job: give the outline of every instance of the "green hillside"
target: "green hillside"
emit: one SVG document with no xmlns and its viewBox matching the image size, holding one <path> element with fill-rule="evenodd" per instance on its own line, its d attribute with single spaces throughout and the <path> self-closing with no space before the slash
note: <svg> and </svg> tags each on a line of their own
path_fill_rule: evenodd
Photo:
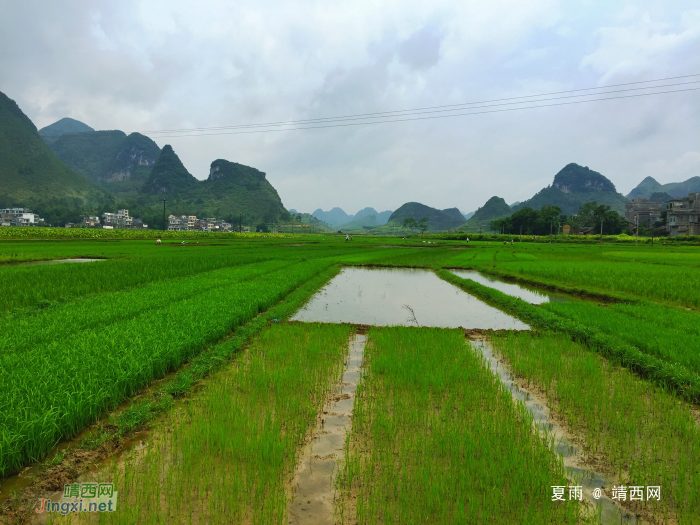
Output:
<svg viewBox="0 0 700 525">
<path fill-rule="evenodd" d="M 56 122 L 39 130 L 38 133 L 46 143 L 50 145 L 54 142 L 61 136 L 65 134 L 71 134 L 95 131 L 94 129 L 87 125 L 81 122 L 71 118 L 64 118 Z"/>
<path fill-rule="evenodd" d="M 490 222 L 495 219 L 503 217 L 510 216 L 513 212 L 503 198 L 496 196 L 492 197 L 469 218 L 463 225 L 459 226 L 459 229 L 468 232 L 479 232 L 490 231 Z"/>
<path fill-rule="evenodd" d="M 464 218 L 457 208 L 452 208 L 443 210 L 439 210 L 416 202 L 410 202 L 403 205 L 393 212 L 390 217 L 387 226 L 391 227 L 402 226 L 405 219 L 412 218 L 417 221 L 423 218 L 428 218 L 428 230 L 441 231 L 456 227 L 464 222 Z"/>
<path fill-rule="evenodd" d="M 558 206 L 564 214 L 569 215 L 576 214 L 580 206 L 586 202 L 595 201 L 599 204 L 609 205 L 614 210 L 624 214 L 626 198 L 617 192 L 613 183 L 603 175 L 586 167 L 571 163 L 564 167 L 554 178 L 553 184 L 543 189 L 530 199 L 520 203 L 512 208 L 512 212 L 527 207 L 540 210 L 544 205 Z"/>
<path fill-rule="evenodd" d="M 133 215 L 143 217 L 146 222 L 155 226 L 162 225 L 162 200 L 166 200 L 167 213 L 195 215 L 199 217 L 213 217 L 237 223 L 241 215 L 244 224 L 275 223 L 287 221 L 290 215 L 283 205 L 277 192 L 265 177 L 265 173 L 251 167 L 221 159 L 215 161 L 211 164 L 209 178 L 201 182 L 189 173 L 170 145 L 165 145 L 138 196 L 129 198 L 126 202 Z"/>
<path fill-rule="evenodd" d="M 689 193 L 700 192 L 700 176 L 696 176 L 682 182 L 661 184 L 651 177 L 647 177 L 627 195 L 627 199 L 640 198 L 650 198 L 653 193 L 667 193 L 672 197 L 677 199 L 686 197 Z"/>
<path fill-rule="evenodd" d="M 365 230 L 372 229 L 383 225 L 378 222 L 376 215 L 365 215 L 360 217 L 346 223 L 337 226 L 336 228 L 337 230 L 346 231 Z"/>
<path fill-rule="evenodd" d="M 104 195 L 88 181 L 73 171 L 56 157 L 39 135 L 35 126 L 14 101 L 0 92 L 0 205 L 4 206 L 21 204 L 32 207 L 49 200 L 61 200 L 66 206 L 75 207 L 102 199 Z"/>
<path fill-rule="evenodd" d="M 161 151 L 159 156 L 142 188 L 142 193 L 153 195 L 166 194 L 172 196 L 183 195 L 194 189 L 198 182 L 198 180 L 188 172 L 173 149 L 170 145 L 165 145 Z"/>
<path fill-rule="evenodd" d="M 74 133 L 65 133 L 48 143 L 52 150 L 62 161 L 89 180 L 105 190 L 121 198 L 135 196 L 148 178 L 152 167 L 160 154 L 160 149 L 154 141 L 147 137 L 138 133 L 132 133 L 127 136 L 123 131 L 113 130 L 111 131 L 97 131 Z"/>
</svg>

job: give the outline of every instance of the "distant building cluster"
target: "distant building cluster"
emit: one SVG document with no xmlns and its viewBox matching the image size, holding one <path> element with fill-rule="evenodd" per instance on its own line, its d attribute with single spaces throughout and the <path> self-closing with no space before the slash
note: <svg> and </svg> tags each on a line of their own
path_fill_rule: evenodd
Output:
<svg viewBox="0 0 700 525">
<path fill-rule="evenodd" d="M 214 218 L 198 218 L 193 215 L 169 215 L 168 220 L 168 231 L 221 231 L 225 232 L 232 231 L 232 224 L 222 220 L 217 220 Z"/>
<path fill-rule="evenodd" d="M 127 209 L 121 209 L 116 213 L 106 212 L 101 215 L 101 218 L 97 216 L 83 216 L 81 223 L 66 223 L 65 228 L 92 228 L 115 229 L 145 229 L 149 226 L 143 223 L 143 219 L 131 217 Z"/>
<path fill-rule="evenodd" d="M 43 224 L 44 220 L 30 210 L 25 208 L 7 208 L 3 209 L 0 209 L 0 226 L 37 226 Z"/>
<path fill-rule="evenodd" d="M 666 207 L 666 230 L 670 236 L 687 235 L 700 235 L 700 193 L 691 193 L 685 198 L 671 200 Z M 663 202 L 651 202 L 647 199 L 634 199 L 626 204 L 625 218 L 633 228 L 637 225 L 652 228 L 661 220 L 664 209 Z"/>
</svg>

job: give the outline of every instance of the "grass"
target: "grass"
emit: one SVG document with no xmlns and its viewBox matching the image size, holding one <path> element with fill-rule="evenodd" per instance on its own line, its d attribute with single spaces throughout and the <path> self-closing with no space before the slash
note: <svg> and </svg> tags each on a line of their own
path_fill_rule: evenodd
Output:
<svg viewBox="0 0 700 525">
<path fill-rule="evenodd" d="M 332 386 L 341 377 L 350 331 L 350 327 L 335 325 L 277 324 L 261 332 L 227 370 L 212 377 L 202 392 L 181 410 L 172 415 L 172 432 L 161 432 L 151 443 L 143 456 L 128 459 L 123 469 L 115 465 L 112 475 L 120 494 L 120 512 L 102 517 L 106 523 L 228 523 L 278 524 L 287 523 L 287 483 L 294 471 L 297 452 Z"/>
<path fill-rule="evenodd" d="M 346 464 L 337 481 L 345 502 L 356 501 L 357 523 L 579 523 L 581 510 L 573 500 L 559 506 L 551 501 L 551 485 L 567 485 L 562 464 L 537 432 L 527 411 L 521 404 L 514 404 L 511 395 L 491 372 L 483 367 L 479 355 L 467 343 L 462 332 L 458 330 L 388 328 L 371 330 L 365 354 L 365 372 L 357 391 L 353 412 L 352 435 L 348 438 Z M 342 508 L 338 512 L 343 519 L 349 509 Z"/>
<path fill-rule="evenodd" d="M 645 381 L 613 365 L 565 336 L 548 333 L 541 336 L 525 333 L 493 336 L 494 347 L 507 358 L 515 374 L 542 388 L 560 415 L 573 430 L 584 434 L 588 453 L 592 458 L 599 454 L 614 469 L 625 486 L 661 486 L 661 502 L 646 502 L 646 508 L 652 510 L 657 519 L 667 519 L 675 515 L 679 523 L 700 524 L 700 430 L 688 407 L 661 389 L 652 387 Z"/>
</svg>

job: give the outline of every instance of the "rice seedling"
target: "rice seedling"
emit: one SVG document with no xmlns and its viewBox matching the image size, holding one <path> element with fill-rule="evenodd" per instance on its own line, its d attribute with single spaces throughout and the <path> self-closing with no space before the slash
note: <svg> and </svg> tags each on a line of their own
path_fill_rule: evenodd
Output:
<svg viewBox="0 0 700 525">
<path fill-rule="evenodd" d="M 72 435 L 153 380 L 177 368 L 204 348 L 271 306 L 300 284 L 308 280 L 328 265 L 325 261 L 301 263 L 240 282 L 235 282 L 211 288 L 205 293 L 140 312 L 135 316 L 91 328 L 54 340 L 44 341 L 23 352 L 5 352 L 0 354 L 0 383 L 12 386 L 0 392 L 0 475 L 5 475 L 29 461 L 37 461 L 61 438 Z"/>
<path fill-rule="evenodd" d="M 700 374 L 674 361 L 667 361 L 644 351 L 626 341 L 618 334 L 604 332 L 595 327 L 580 323 L 576 320 L 566 318 L 540 307 L 532 305 L 518 298 L 509 296 L 497 290 L 482 285 L 469 279 L 463 279 L 446 270 L 440 270 L 437 275 L 492 305 L 496 306 L 527 323 L 537 328 L 565 333 L 575 340 L 582 343 L 599 352 L 612 361 L 627 367 L 654 382 L 678 393 L 681 397 L 694 401 L 700 400 Z"/>
<path fill-rule="evenodd" d="M 577 501 L 553 502 L 551 485 L 567 485 L 561 461 L 538 434 L 526 409 L 520 404 L 514 404 L 511 395 L 494 375 L 482 365 L 481 357 L 467 343 L 461 331 L 411 328 L 371 329 L 365 353 L 365 372 L 356 394 L 351 435 L 348 439 L 345 465 L 338 478 L 343 504 L 336 513 L 343 522 L 353 521 L 351 514 L 354 505 L 357 523 L 578 523 L 583 519 Z"/>
<path fill-rule="evenodd" d="M 287 523 L 288 481 L 293 474 L 297 458 L 296 454 L 332 386 L 341 376 L 350 330 L 347 326 L 331 325 L 277 324 L 260 333 L 230 367 L 210 379 L 201 393 L 164 423 L 163 428 L 172 428 L 172 432 L 158 432 L 143 454 L 126 460 L 125 465 L 115 465 L 107 476 L 116 480 L 120 511 L 101 517 L 104 523 L 139 523 L 228 524 L 232 523 L 277 524 Z"/>
<path fill-rule="evenodd" d="M 688 406 L 667 393 L 615 366 L 565 336 L 548 333 L 539 336 L 527 333 L 494 335 L 493 340 L 494 348 L 507 358 L 515 374 L 542 388 L 557 414 L 575 431 L 585 434 L 586 451 L 592 459 L 599 455 L 625 486 L 661 486 L 661 501 L 630 502 L 632 510 L 651 509 L 658 519 L 678 519 L 677 523 L 700 524 L 700 429 Z"/>
<path fill-rule="evenodd" d="M 700 313 L 652 304 L 613 304 L 603 307 L 593 304 L 577 302 L 575 303 L 546 303 L 542 307 L 562 316 L 601 330 L 606 333 L 613 334 L 634 345 L 642 351 L 668 362 L 676 363 L 700 375 L 700 354 L 697 350 L 700 333 Z"/>
</svg>

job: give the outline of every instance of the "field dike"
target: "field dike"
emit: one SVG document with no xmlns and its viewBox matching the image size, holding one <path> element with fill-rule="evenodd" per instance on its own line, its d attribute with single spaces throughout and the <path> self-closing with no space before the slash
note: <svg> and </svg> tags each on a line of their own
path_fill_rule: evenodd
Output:
<svg viewBox="0 0 700 525">
<path fill-rule="evenodd" d="M 339 468 L 339 462 L 344 455 L 347 438 L 351 429 L 354 396 L 359 380 L 367 337 L 361 333 L 354 333 L 350 340 L 349 351 L 341 381 L 337 384 L 325 402 L 322 413 L 317 416 L 316 423 L 301 452 L 294 477 L 289 488 L 291 498 L 288 510 L 290 524 L 334 525 L 335 503 L 338 496 L 335 484 L 335 478 Z"/>
<path fill-rule="evenodd" d="M 521 402 L 532 415 L 533 420 L 541 434 L 550 444 L 553 451 L 562 458 L 566 473 L 571 485 L 582 486 L 583 498 L 589 508 L 599 516 L 601 524 L 637 524 L 636 516 L 602 493 L 597 500 L 594 496 L 594 490 L 612 486 L 617 480 L 610 479 L 603 474 L 592 470 L 591 465 L 587 463 L 580 449 L 574 444 L 581 442 L 582 438 L 573 434 L 551 413 L 546 397 L 525 386 L 524 382 L 517 380 L 505 361 L 495 354 L 488 337 L 472 334 L 467 334 L 473 346 L 481 352 L 485 363 L 511 393 L 515 402 Z"/>
<path fill-rule="evenodd" d="M 186 402 L 204 379 L 227 364 L 253 336 L 271 323 L 288 318 L 315 293 L 339 272 L 338 266 L 331 266 L 291 292 L 279 303 L 238 328 L 224 340 L 202 352 L 175 372 L 153 383 L 102 420 L 98 421 L 72 439 L 64 441 L 47 454 L 45 461 L 26 467 L 16 475 L 0 480 L 0 525 L 20 525 L 37 521 L 37 516 L 33 511 L 40 497 L 45 497 L 57 501 L 61 498 L 64 484 L 89 480 L 114 462 L 122 465 L 127 455 L 137 454 L 152 437 L 151 424 L 165 412 L 175 410 L 182 401 Z"/>
</svg>

